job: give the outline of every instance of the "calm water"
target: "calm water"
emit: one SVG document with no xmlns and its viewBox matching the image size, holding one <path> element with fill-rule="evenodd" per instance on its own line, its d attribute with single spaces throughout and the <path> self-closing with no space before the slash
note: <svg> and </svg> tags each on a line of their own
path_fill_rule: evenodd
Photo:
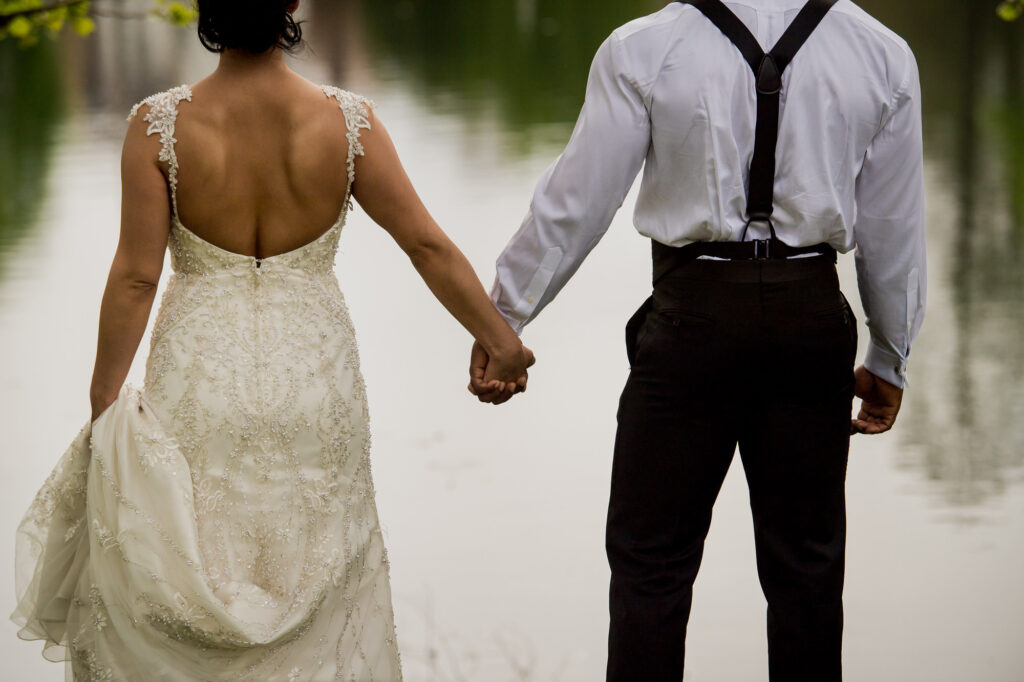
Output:
<svg viewBox="0 0 1024 682">
<path fill-rule="evenodd" d="M 607 577 L 603 532 L 617 399 L 627 373 L 621 326 L 647 293 L 649 246 L 631 229 L 632 196 L 602 243 L 561 296 L 528 330 L 525 339 L 539 354 L 529 395 L 502 408 L 481 407 L 464 392 L 469 338 L 431 297 L 399 249 L 358 210 L 348 225 L 336 267 L 356 322 L 371 401 L 379 507 L 390 551 L 400 641 L 408 680 L 586 682 L 603 679 Z M 1003 26 L 991 14 L 996 0 L 874 0 L 864 5 L 910 41 L 922 66 L 926 121 L 930 287 L 927 319 L 911 360 L 911 382 L 898 428 L 884 437 L 855 437 L 850 459 L 846 650 L 847 680 L 874 682 L 1018 682 L 1024 675 L 1024 390 L 1024 94 L 1024 23 Z M 13 609 L 12 538 L 17 522 L 46 474 L 89 415 L 88 395 L 100 298 L 118 233 L 120 146 L 130 105 L 152 92 L 203 77 L 215 64 L 190 33 L 150 23 L 108 20 L 97 35 L 22 52 L 0 42 L 0 416 L 5 443 L 0 499 L 0 612 Z M 525 214 L 535 180 L 569 138 L 593 50 L 614 26 L 661 5 L 639 0 L 468 0 L 307 2 L 309 49 L 293 66 L 312 80 L 336 83 L 374 98 L 421 196 L 490 285 L 494 259 Z M 737 464 L 722 491 L 696 591 L 690 629 L 687 679 L 710 682 L 766 681 L 763 604 L 757 581 L 745 485 Z M 42 662 L 37 644 L 20 643 L 7 623 L 0 639 L 5 680 L 60 680 L 61 667 Z M 845 292 L 858 307 L 852 255 L 839 264 Z M 143 342 L 129 381 L 140 384 L 148 340 Z"/>
</svg>

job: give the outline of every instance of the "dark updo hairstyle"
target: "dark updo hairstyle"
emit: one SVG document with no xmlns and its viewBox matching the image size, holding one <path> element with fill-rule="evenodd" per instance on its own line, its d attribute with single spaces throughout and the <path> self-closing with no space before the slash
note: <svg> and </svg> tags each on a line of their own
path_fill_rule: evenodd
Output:
<svg viewBox="0 0 1024 682">
<path fill-rule="evenodd" d="M 293 51 L 302 42 L 302 29 L 287 10 L 292 0 L 197 0 L 199 14 L 198 29 L 200 41 L 211 52 L 220 53 L 227 49 L 240 49 L 255 54 L 261 54 L 277 46 L 287 51 Z"/>
</svg>

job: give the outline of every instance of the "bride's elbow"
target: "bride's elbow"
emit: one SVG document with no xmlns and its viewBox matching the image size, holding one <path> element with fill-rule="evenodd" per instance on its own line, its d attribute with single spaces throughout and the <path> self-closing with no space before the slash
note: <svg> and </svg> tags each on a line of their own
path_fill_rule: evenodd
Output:
<svg viewBox="0 0 1024 682">
<path fill-rule="evenodd" d="M 108 277 L 108 287 L 113 287 L 125 291 L 148 293 L 156 289 L 159 283 L 163 269 L 163 260 L 154 258 L 142 258 L 119 248 L 112 262 Z"/>
<path fill-rule="evenodd" d="M 403 249 L 415 267 L 419 270 L 449 259 L 452 244 L 449 240 L 441 238 L 428 238 L 426 239 L 419 239 L 411 243 L 403 245 Z"/>
<path fill-rule="evenodd" d="M 160 273 L 143 272 L 134 270 L 123 270 L 115 268 L 111 271 L 108 283 L 108 287 L 135 294 L 151 294 L 158 288 Z"/>
<path fill-rule="evenodd" d="M 135 279 L 127 283 L 128 288 L 139 293 L 154 293 L 158 287 L 158 283 L 146 280 Z"/>
</svg>

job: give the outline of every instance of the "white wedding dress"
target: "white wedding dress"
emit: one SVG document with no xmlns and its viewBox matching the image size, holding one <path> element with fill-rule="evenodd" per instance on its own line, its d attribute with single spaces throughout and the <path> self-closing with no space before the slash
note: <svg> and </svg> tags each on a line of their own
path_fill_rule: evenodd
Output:
<svg viewBox="0 0 1024 682">
<path fill-rule="evenodd" d="M 148 103 L 149 134 L 160 133 L 171 193 L 172 224 L 169 242 L 173 270 L 155 322 L 142 390 L 126 384 L 115 403 L 80 431 L 32 503 L 18 530 L 16 553 L 18 607 L 12 616 L 23 638 L 44 640 L 44 657 L 66 662 L 67 679 L 86 681 L 398 681 L 401 673 L 393 620 L 387 557 L 377 516 L 371 471 L 367 402 L 352 323 L 333 268 L 340 233 L 349 210 L 360 129 L 369 128 L 363 97 L 326 85 L 323 94 L 337 99 L 348 130 L 348 195 L 338 221 L 318 239 L 292 251 L 261 260 L 221 249 L 190 232 L 178 219 L 174 128 L 180 102 L 192 98 L 186 85 L 150 97 L 132 110 Z"/>
</svg>

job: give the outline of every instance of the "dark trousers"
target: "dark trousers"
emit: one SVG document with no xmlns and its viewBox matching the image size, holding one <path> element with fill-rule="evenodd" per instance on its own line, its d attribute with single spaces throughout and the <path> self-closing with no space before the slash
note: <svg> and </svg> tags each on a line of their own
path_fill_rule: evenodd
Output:
<svg viewBox="0 0 1024 682">
<path fill-rule="evenodd" d="M 749 489 L 759 577 L 767 602 L 770 679 L 774 682 L 831 682 L 841 680 L 842 600 L 845 554 L 845 485 L 857 334 L 854 316 L 839 287 L 835 266 L 828 257 L 765 261 L 691 261 L 664 278 L 627 328 L 627 344 L 632 367 L 619 407 L 606 542 L 611 571 L 608 682 L 680 682 L 683 676 L 685 636 L 692 594 L 715 501 L 738 444 Z"/>
</svg>

